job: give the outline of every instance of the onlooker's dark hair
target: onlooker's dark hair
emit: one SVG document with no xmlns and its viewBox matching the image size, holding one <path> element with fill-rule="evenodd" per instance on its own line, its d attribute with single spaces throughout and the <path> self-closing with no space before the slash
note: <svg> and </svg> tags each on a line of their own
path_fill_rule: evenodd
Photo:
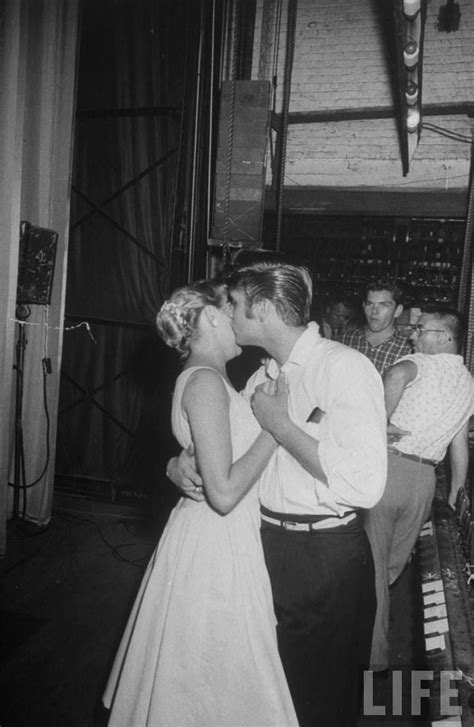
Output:
<svg viewBox="0 0 474 727">
<path fill-rule="evenodd" d="M 343 291 L 334 291 L 326 298 L 325 305 L 326 308 L 331 308 L 340 303 L 341 303 L 349 310 L 356 312 L 358 308 L 358 302 L 356 298 L 352 295 Z"/>
<path fill-rule="evenodd" d="M 396 305 L 403 304 L 404 292 L 395 279 L 386 277 L 388 278 L 381 278 L 372 282 L 367 285 L 365 293 L 365 300 L 369 292 L 387 291 L 391 292 Z"/>
</svg>

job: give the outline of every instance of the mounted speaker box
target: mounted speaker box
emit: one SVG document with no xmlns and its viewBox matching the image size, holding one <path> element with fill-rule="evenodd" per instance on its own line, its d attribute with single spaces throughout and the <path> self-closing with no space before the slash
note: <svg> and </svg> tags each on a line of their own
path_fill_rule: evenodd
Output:
<svg viewBox="0 0 474 727">
<path fill-rule="evenodd" d="M 20 225 L 20 239 L 19 262 L 17 289 L 17 304 L 27 304 L 50 305 L 51 297 L 57 246 L 58 234 L 52 230 L 32 225 L 24 220 Z"/>
<path fill-rule="evenodd" d="M 223 82 L 221 99 L 215 182 L 215 199 L 211 243 L 227 242 L 231 243 L 236 242 L 243 246 L 247 245 L 251 247 L 261 243 L 265 181 L 265 155 L 268 132 L 269 118 L 270 83 L 266 81 L 246 81 Z"/>
</svg>

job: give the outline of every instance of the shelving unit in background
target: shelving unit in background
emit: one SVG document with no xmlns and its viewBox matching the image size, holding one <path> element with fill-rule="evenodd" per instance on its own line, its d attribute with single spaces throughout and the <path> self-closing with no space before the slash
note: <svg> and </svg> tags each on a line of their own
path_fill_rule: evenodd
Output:
<svg viewBox="0 0 474 727">
<path fill-rule="evenodd" d="M 284 215 L 282 224 L 281 251 L 309 266 L 313 273 L 315 293 L 322 301 L 337 290 L 359 297 L 369 281 L 388 276 L 397 279 L 406 292 L 406 307 L 416 307 L 433 301 L 456 306 L 459 278 L 463 252 L 465 219 L 455 219 L 360 216 L 316 216 L 315 215 Z M 265 246 L 271 248 L 272 222 L 266 226 L 264 236 Z"/>
</svg>

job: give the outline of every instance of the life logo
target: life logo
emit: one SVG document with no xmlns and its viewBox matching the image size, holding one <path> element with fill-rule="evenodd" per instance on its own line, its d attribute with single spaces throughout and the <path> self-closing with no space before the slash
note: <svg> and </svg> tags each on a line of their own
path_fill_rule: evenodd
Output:
<svg viewBox="0 0 474 727">
<path fill-rule="evenodd" d="M 387 671 L 383 674 L 369 670 L 364 671 L 363 688 L 363 703 L 362 708 L 363 722 L 369 723 L 383 718 L 398 721 L 410 719 L 415 721 L 424 720 L 435 714 L 437 719 L 446 718 L 452 723 L 461 725 L 462 707 L 460 703 L 458 683 L 462 680 L 462 672 L 457 670 L 433 671 L 434 670 L 406 668 Z"/>
</svg>

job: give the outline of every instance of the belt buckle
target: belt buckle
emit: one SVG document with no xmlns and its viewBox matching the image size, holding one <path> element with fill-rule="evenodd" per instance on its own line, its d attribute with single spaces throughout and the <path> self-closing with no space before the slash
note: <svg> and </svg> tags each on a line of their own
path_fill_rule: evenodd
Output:
<svg viewBox="0 0 474 727">
<path fill-rule="evenodd" d="M 305 523 L 299 523 L 291 521 L 284 521 L 283 523 L 283 527 L 288 530 L 294 531 L 305 530 Z M 306 528 L 309 530 L 309 526 Z"/>
</svg>

